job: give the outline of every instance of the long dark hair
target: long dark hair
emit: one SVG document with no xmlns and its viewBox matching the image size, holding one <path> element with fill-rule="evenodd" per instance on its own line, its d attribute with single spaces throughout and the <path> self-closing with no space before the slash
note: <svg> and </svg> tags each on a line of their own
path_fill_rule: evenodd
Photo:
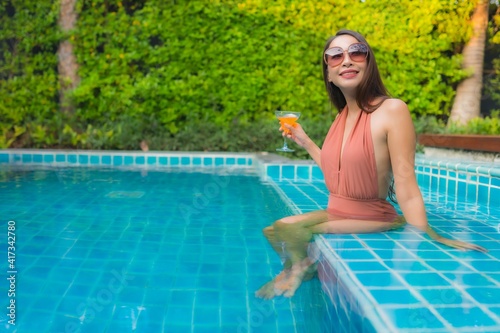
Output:
<svg viewBox="0 0 500 333">
<path fill-rule="evenodd" d="M 373 51 L 364 37 L 357 32 L 343 29 L 339 31 L 333 36 L 328 39 L 323 50 L 323 54 L 329 48 L 332 41 L 336 38 L 343 35 L 349 35 L 353 37 L 359 42 L 366 44 L 368 48 L 367 63 L 367 67 L 364 75 L 356 92 L 356 103 L 361 110 L 368 113 L 375 111 L 386 99 L 391 98 L 381 78 L 380 74 Z M 327 93 L 331 102 L 335 106 L 340 114 L 346 105 L 346 100 L 340 89 L 328 80 L 328 65 L 322 60 L 323 77 Z M 394 186 L 394 180 L 391 176 L 388 192 L 388 196 L 393 203 L 397 203 Z M 376 98 L 380 98 L 379 102 L 372 104 Z"/>
<path fill-rule="evenodd" d="M 363 36 L 357 32 L 343 29 L 339 31 L 333 36 L 328 39 L 325 45 L 323 53 L 328 49 L 332 41 L 336 38 L 343 35 L 350 35 L 360 42 L 366 44 L 368 48 L 367 67 L 364 75 L 356 93 L 356 101 L 359 108 L 366 112 L 373 112 L 382 104 L 385 99 L 389 98 L 389 94 L 384 84 L 383 84 L 373 51 Z M 339 112 L 343 110 L 346 104 L 346 100 L 340 89 L 328 80 L 328 65 L 322 60 L 323 76 L 326 89 L 330 100 Z M 381 97 L 381 99 L 378 103 L 372 104 L 375 99 Z"/>
</svg>

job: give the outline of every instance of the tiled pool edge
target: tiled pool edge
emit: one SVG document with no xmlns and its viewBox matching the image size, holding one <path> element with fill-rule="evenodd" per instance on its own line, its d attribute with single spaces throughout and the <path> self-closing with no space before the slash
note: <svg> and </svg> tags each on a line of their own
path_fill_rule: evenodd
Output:
<svg viewBox="0 0 500 333">
<path fill-rule="evenodd" d="M 152 151 L 148 152 L 136 151 L 102 151 L 80 150 L 53 150 L 31 149 L 5 149 L 0 151 L 0 164 L 29 165 L 39 165 L 65 167 L 91 167 L 95 166 L 108 167 L 217 167 L 221 166 L 234 167 L 251 167 L 255 158 L 254 154 L 244 153 L 220 153 L 214 152 L 210 153 L 200 152 L 170 152 Z"/>
</svg>

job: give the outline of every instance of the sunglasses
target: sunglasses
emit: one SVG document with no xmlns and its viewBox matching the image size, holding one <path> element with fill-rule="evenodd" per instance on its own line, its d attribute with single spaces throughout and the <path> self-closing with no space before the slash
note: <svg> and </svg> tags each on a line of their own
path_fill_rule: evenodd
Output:
<svg viewBox="0 0 500 333">
<path fill-rule="evenodd" d="M 339 47 L 332 47 L 326 50 L 324 54 L 324 60 L 327 65 L 331 67 L 335 67 L 341 64 L 345 57 L 345 53 L 347 52 L 351 60 L 355 62 L 363 62 L 367 58 L 368 52 L 368 48 L 366 44 L 360 43 L 355 43 L 350 45 L 346 51 Z"/>
</svg>

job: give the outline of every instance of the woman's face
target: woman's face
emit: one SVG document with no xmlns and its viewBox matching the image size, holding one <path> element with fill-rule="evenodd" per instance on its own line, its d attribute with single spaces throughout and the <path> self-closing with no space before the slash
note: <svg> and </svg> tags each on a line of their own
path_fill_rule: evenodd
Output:
<svg viewBox="0 0 500 333">
<path fill-rule="evenodd" d="M 347 51 L 352 44 L 359 43 L 357 39 L 349 35 L 342 35 L 337 37 L 330 43 L 329 48 L 335 47 L 339 47 L 344 51 L 343 58 L 337 66 L 336 61 L 331 61 L 327 67 L 328 69 L 328 80 L 338 87 L 344 92 L 355 89 L 360 83 L 366 70 L 367 64 L 366 58 L 361 60 L 354 57 L 356 61 L 354 61 Z M 343 57 L 339 55 L 337 50 L 337 58 Z"/>
</svg>

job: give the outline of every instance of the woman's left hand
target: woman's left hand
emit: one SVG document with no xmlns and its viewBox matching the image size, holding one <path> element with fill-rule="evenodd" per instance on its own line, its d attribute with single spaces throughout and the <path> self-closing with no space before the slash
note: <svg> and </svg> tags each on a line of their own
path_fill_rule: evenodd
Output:
<svg viewBox="0 0 500 333">
<path fill-rule="evenodd" d="M 488 252 L 488 250 L 481 246 L 461 241 L 457 240 L 455 240 L 443 237 L 438 234 L 429 226 L 426 231 L 429 236 L 436 241 L 447 246 L 458 249 L 463 250 L 472 250 L 479 251 L 484 253 Z"/>
</svg>

